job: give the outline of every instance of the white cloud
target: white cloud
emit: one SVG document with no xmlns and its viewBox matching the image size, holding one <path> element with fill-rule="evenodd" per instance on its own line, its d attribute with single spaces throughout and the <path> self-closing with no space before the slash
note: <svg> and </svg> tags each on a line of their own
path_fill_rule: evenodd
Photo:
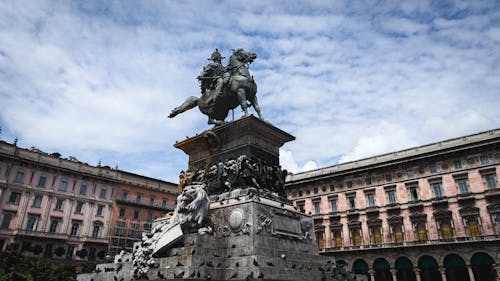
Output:
<svg viewBox="0 0 500 281">
<path fill-rule="evenodd" d="M 20 143 L 52 151 L 60 150 L 94 164 L 100 159 L 109 165 L 175 181 L 178 171 L 186 168 L 187 156 L 172 148 L 172 144 L 207 128 L 206 119 L 196 108 L 173 119 L 166 119 L 168 112 L 189 96 L 199 94 L 199 86 L 195 79 L 215 46 L 228 58 L 232 47 L 243 47 L 258 53 L 258 59 L 249 67 L 259 86 L 258 96 L 265 118 L 298 138 L 282 149 L 282 165 L 292 171 L 300 171 L 396 150 L 498 127 L 500 101 L 498 91 L 500 84 L 498 20 L 499 8 L 490 2 L 449 4 L 429 1 L 355 4 L 350 1 L 316 1 L 311 4 L 257 1 L 251 3 L 198 1 L 150 3 L 95 1 L 54 3 L 41 1 L 0 3 L 0 120 L 3 131 L 2 138 L 20 137 Z"/>
<path fill-rule="evenodd" d="M 284 149 L 280 149 L 280 163 L 282 167 L 282 169 L 284 169 L 292 173 L 297 173 L 309 170 L 316 169 L 317 169 L 317 166 L 315 162 L 311 160 L 300 166 L 299 165 L 295 160 L 292 152 Z"/>
</svg>

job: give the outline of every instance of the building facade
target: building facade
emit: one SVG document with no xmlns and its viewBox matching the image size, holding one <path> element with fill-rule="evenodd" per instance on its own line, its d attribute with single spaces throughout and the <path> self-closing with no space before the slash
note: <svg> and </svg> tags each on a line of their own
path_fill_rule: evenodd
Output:
<svg viewBox="0 0 500 281">
<path fill-rule="evenodd" d="M 75 157 L 63 158 L 57 153 L 47 154 L 35 148 L 27 149 L 18 147 L 16 143 L 11 144 L 0 140 L 0 251 L 8 248 L 36 256 L 44 256 L 56 259 L 87 260 L 103 259 L 112 249 L 113 241 L 109 236 L 116 221 L 114 214 L 119 212 L 120 201 L 116 197 L 119 190 L 128 188 L 143 189 L 147 193 L 150 189 L 166 198 L 175 198 L 176 185 L 171 183 L 148 178 L 107 167 L 93 166 L 80 162 Z M 161 211 L 166 213 L 169 209 L 166 205 Z M 141 212 L 147 212 L 143 207 Z"/>
<path fill-rule="evenodd" d="M 355 272 L 366 276 L 367 280 L 466 281 L 500 280 L 500 186 L 498 180 L 500 173 L 500 129 L 490 131 L 396 152 L 288 176 L 286 186 L 288 197 L 298 209 L 314 217 L 316 239 L 322 254 L 334 256 Z"/>
<path fill-rule="evenodd" d="M 162 181 L 135 175 L 130 173 L 121 172 L 121 181 L 117 186 L 114 212 L 112 216 L 112 226 L 109 235 L 110 239 L 109 246 L 109 254 L 113 255 L 117 254 L 122 250 L 132 251 L 133 243 L 141 240 L 143 231 L 149 232 L 154 219 L 160 218 L 175 208 L 177 193 L 177 185 Z"/>
</svg>

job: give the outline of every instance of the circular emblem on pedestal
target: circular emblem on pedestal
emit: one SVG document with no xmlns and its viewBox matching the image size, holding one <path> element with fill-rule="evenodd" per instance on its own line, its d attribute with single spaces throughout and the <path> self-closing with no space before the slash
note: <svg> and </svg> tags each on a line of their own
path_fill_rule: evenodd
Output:
<svg viewBox="0 0 500 281">
<path fill-rule="evenodd" d="M 236 209 L 232 211 L 229 217 L 229 224 L 232 230 L 234 231 L 239 230 L 243 222 L 243 219 L 244 215 L 243 210 L 239 209 Z"/>
</svg>

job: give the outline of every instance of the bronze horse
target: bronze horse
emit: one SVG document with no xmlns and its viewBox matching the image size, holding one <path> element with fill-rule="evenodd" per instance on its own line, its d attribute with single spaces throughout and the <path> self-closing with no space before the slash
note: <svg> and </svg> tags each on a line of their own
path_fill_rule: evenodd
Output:
<svg viewBox="0 0 500 281">
<path fill-rule="evenodd" d="M 230 111 L 239 105 L 244 112 L 244 116 L 248 116 L 248 106 L 252 106 L 260 118 L 263 119 L 258 102 L 256 94 L 257 90 L 257 86 L 253 78 L 248 69 L 249 64 L 258 56 L 254 53 L 245 51 L 243 48 L 233 49 L 226 69 L 230 77 L 228 83 L 224 86 L 221 94 L 214 97 L 214 89 L 208 89 L 199 97 L 191 96 L 187 98 L 185 102 L 171 111 L 169 118 L 172 118 L 181 113 L 196 107 L 204 114 L 208 116 L 208 124 L 222 124 Z M 205 83 L 202 79 L 201 83 Z"/>
</svg>

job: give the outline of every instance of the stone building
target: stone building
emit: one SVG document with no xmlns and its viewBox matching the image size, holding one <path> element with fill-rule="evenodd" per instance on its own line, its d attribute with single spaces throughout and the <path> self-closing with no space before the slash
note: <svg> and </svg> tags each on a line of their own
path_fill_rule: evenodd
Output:
<svg viewBox="0 0 500 281">
<path fill-rule="evenodd" d="M 500 128 L 489 131 L 395 152 L 288 176 L 286 186 L 288 197 L 302 211 L 313 216 L 317 241 L 322 254 L 335 256 L 356 273 L 366 275 L 368 280 L 461 281 L 474 281 L 499 280 L 500 270 L 500 186 L 498 180 L 500 173 Z"/>
<path fill-rule="evenodd" d="M 153 220 L 163 216 L 174 209 L 177 195 L 177 185 L 170 183 L 125 172 L 121 172 L 121 181 L 117 185 L 114 211 L 112 217 L 112 224 L 109 235 L 110 239 L 109 246 L 109 254 L 113 255 L 117 254 L 123 249 L 131 252 L 134 242 L 140 241 L 144 231 L 148 232 L 150 231 Z"/>
<path fill-rule="evenodd" d="M 171 183 L 136 175 L 108 167 L 92 166 L 78 161 L 75 157 L 63 158 L 58 153 L 48 154 L 33 147 L 29 149 L 19 148 L 15 142 L 11 144 L 0 140 L 0 250 L 11 249 L 21 251 L 28 255 L 45 256 L 57 259 L 91 260 L 101 259 L 111 251 L 115 241 L 108 235 L 119 221 L 115 215 L 120 213 L 120 207 L 124 204 L 122 198 L 118 199 L 117 195 L 120 190 L 144 190 L 144 194 L 158 196 L 153 205 L 146 207 L 140 204 L 135 208 L 146 214 L 153 208 L 153 218 L 169 210 L 171 206 L 161 207 L 161 200 L 166 199 L 172 202 L 176 192 L 176 185 Z M 142 226 L 138 231 L 142 231 Z"/>
</svg>

